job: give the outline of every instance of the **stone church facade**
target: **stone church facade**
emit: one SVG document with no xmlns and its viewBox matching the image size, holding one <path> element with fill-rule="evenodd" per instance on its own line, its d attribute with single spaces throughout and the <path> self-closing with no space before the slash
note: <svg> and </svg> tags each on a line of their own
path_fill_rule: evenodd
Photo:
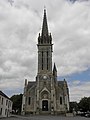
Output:
<svg viewBox="0 0 90 120">
<path fill-rule="evenodd" d="M 43 22 L 41 35 L 39 32 L 38 41 L 38 45 L 37 43 L 38 51 L 38 70 L 36 78 L 36 81 L 29 81 L 25 80 L 24 93 L 23 92 L 22 109 L 22 114 L 59 114 L 66 113 L 69 109 L 69 91 L 67 83 L 65 80 L 61 81 L 58 81 L 57 78 L 57 71 L 55 63 L 52 71 L 52 54 L 53 50 L 52 37 L 50 33 L 49 35 L 48 29 L 46 13 L 46 11 L 44 8 L 44 11 Z"/>
</svg>

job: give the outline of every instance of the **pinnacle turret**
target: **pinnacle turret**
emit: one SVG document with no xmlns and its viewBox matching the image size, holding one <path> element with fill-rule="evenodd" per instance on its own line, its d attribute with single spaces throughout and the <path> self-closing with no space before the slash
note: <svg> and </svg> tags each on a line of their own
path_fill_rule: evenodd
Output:
<svg viewBox="0 0 90 120">
<path fill-rule="evenodd" d="M 55 63 L 54 62 L 53 73 L 55 81 L 57 81 L 57 71 Z"/>
<path fill-rule="evenodd" d="M 54 64 L 53 71 L 56 71 L 57 73 L 57 71 L 55 63 Z"/>
</svg>

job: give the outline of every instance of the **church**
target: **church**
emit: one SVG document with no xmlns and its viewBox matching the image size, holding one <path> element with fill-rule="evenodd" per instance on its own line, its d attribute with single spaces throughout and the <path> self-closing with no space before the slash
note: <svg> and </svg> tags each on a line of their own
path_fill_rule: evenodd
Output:
<svg viewBox="0 0 90 120">
<path fill-rule="evenodd" d="M 22 113 L 23 115 L 28 114 L 38 114 L 36 115 L 43 114 L 50 114 L 54 115 L 61 114 L 65 114 L 68 110 L 69 112 L 69 91 L 67 83 L 65 79 L 62 81 L 58 81 L 57 78 L 57 69 L 55 64 L 55 62 L 52 70 L 52 54 L 53 50 L 52 37 L 51 33 L 48 32 L 48 26 L 47 22 L 46 9 L 44 9 L 44 12 L 43 21 L 41 33 L 39 33 L 38 40 L 37 49 L 38 47 L 38 67 L 37 71 L 36 80 L 34 81 L 29 81 L 26 79 L 25 78 L 25 83 L 23 96 L 22 101 Z"/>
</svg>

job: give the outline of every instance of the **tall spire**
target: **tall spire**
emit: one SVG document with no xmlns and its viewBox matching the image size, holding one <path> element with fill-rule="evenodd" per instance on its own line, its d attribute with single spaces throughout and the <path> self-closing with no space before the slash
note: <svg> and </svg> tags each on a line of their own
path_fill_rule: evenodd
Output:
<svg viewBox="0 0 90 120">
<path fill-rule="evenodd" d="M 52 39 L 51 32 L 49 35 L 48 30 L 47 18 L 46 13 L 46 9 L 44 7 L 44 12 L 43 21 L 41 34 L 41 36 L 39 32 L 39 35 L 38 40 L 38 44 L 47 44 L 51 45 L 52 43 Z"/>
<path fill-rule="evenodd" d="M 44 6 L 44 14 L 43 21 L 42 32 L 42 36 L 47 36 L 48 34 L 48 27 L 47 23 L 46 10 Z"/>
<path fill-rule="evenodd" d="M 56 71 L 57 73 L 57 71 L 55 63 L 54 64 L 53 71 Z"/>
</svg>

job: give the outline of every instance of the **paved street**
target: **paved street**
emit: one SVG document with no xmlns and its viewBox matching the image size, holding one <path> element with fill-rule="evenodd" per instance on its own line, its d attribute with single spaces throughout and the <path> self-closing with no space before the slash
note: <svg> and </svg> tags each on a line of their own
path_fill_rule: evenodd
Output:
<svg viewBox="0 0 90 120">
<path fill-rule="evenodd" d="M 31 116 L 27 117 L 19 116 L 15 116 L 17 117 L 5 118 L 0 119 L 3 120 L 90 120 L 90 118 L 82 117 L 68 117 L 54 116 Z"/>
</svg>

